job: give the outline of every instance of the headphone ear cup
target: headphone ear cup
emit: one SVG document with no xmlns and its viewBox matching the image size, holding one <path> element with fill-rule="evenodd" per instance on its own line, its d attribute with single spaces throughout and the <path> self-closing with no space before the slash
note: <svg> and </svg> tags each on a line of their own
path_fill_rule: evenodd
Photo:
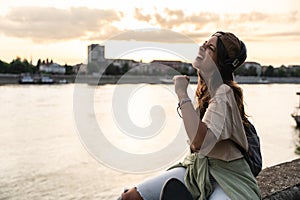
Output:
<svg viewBox="0 0 300 200">
<path fill-rule="evenodd" d="M 225 63 L 224 61 L 225 66 L 229 67 L 233 67 L 233 63 L 235 59 L 231 59 L 229 58 L 225 60 Z"/>
<path fill-rule="evenodd" d="M 226 68 L 231 70 L 232 73 L 235 69 L 235 67 L 233 63 L 234 63 L 236 62 L 234 61 L 238 59 L 234 59 L 229 58 L 225 60 L 224 63 L 224 64 Z"/>
<path fill-rule="evenodd" d="M 239 66 L 246 60 L 247 56 L 247 50 L 245 45 L 241 40 L 241 49 L 240 53 L 237 58 L 231 59 L 233 58 L 226 59 L 224 62 L 224 63 L 227 67 L 231 67 L 233 70 Z"/>
</svg>

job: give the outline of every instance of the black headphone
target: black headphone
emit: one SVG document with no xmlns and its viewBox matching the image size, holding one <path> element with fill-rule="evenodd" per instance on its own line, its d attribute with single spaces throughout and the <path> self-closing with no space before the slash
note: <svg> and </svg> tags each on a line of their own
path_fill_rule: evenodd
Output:
<svg viewBox="0 0 300 200">
<path fill-rule="evenodd" d="M 237 58 L 229 58 L 225 60 L 224 64 L 232 68 L 233 70 L 233 71 L 242 63 L 246 60 L 247 56 L 247 50 L 245 44 L 241 41 L 240 40 L 241 44 L 241 49 L 240 53 Z"/>
<path fill-rule="evenodd" d="M 245 45 L 240 39 L 241 45 L 241 49 L 240 53 L 237 58 L 229 58 L 224 61 L 224 64 L 232 69 L 232 71 L 233 71 L 245 61 L 247 57 L 247 50 Z M 212 36 L 216 36 L 220 39 L 221 36 L 226 34 L 226 33 L 222 31 L 218 31 Z M 228 57 L 228 53 L 227 51 L 227 55 Z"/>
</svg>

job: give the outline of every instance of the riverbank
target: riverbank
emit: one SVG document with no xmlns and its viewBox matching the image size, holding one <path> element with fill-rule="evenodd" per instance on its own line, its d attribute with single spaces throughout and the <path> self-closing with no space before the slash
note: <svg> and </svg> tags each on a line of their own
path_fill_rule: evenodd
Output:
<svg viewBox="0 0 300 200">
<path fill-rule="evenodd" d="M 257 178 L 258 184 L 261 190 L 262 199 L 266 200 L 273 199 L 271 200 L 287 199 L 291 200 L 295 199 L 300 199 L 300 159 L 295 159 L 295 160 L 270 167 L 266 168 L 261 172 Z"/>
<path fill-rule="evenodd" d="M 265 77 L 247 76 L 235 76 L 235 80 L 240 84 L 278 84 L 285 84 L 283 83 L 290 84 L 300 84 L 300 77 Z"/>
<path fill-rule="evenodd" d="M 137 75 L 115 76 L 101 76 L 101 77 L 89 75 L 48 75 L 56 82 L 65 81 L 68 83 L 85 83 L 93 85 L 112 84 L 125 84 L 123 83 L 132 84 L 142 83 L 155 84 L 172 84 L 172 77 L 162 76 L 149 76 Z M 300 77 L 263 77 L 265 78 L 258 77 L 254 77 L 236 76 L 235 79 L 239 84 L 296 84 L 300 84 Z M 20 75 L 12 74 L 0 74 L 0 84 L 18 84 L 20 79 Z M 197 81 L 197 77 L 190 77 L 190 82 L 195 84 Z"/>
</svg>

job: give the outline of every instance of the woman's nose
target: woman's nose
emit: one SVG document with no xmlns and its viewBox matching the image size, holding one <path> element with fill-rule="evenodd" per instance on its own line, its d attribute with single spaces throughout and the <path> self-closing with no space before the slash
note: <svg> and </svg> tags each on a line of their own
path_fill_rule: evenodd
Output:
<svg viewBox="0 0 300 200">
<path fill-rule="evenodd" d="M 200 53 L 201 51 L 205 51 L 206 49 L 206 47 L 202 45 L 201 47 L 200 45 L 199 52 Z"/>
</svg>

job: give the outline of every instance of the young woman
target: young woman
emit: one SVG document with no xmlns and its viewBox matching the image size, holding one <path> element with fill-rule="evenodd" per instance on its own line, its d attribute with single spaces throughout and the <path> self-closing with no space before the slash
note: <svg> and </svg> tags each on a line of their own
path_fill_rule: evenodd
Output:
<svg viewBox="0 0 300 200">
<path fill-rule="evenodd" d="M 150 179 L 125 192 L 121 195 L 122 200 L 159 200 L 162 188 L 166 181 L 172 178 L 176 178 L 185 184 L 194 199 L 260 199 L 260 192 L 255 178 L 237 145 L 248 150 L 248 144 L 242 123 L 247 123 L 247 117 L 244 110 L 242 89 L 233 81 L 233 72 L 246 60 L 246 48 L 243 42 L 238 39 L 234 34 L 227 32 L 216 32 L 212 37 L 201 46 L 192 67 L 197 68 L 199 79 L 196 94 L 198 104 L 195 110 L 187 93 L 187 89 L 190 79 L 186 76 L 174 76 L 175 91 L 179 100 L 179 106 L 187 134 L 190 140 L 190 145 L 191 153 L 185 158 L 183 162 L 158 176 Z"/>
</svg>

